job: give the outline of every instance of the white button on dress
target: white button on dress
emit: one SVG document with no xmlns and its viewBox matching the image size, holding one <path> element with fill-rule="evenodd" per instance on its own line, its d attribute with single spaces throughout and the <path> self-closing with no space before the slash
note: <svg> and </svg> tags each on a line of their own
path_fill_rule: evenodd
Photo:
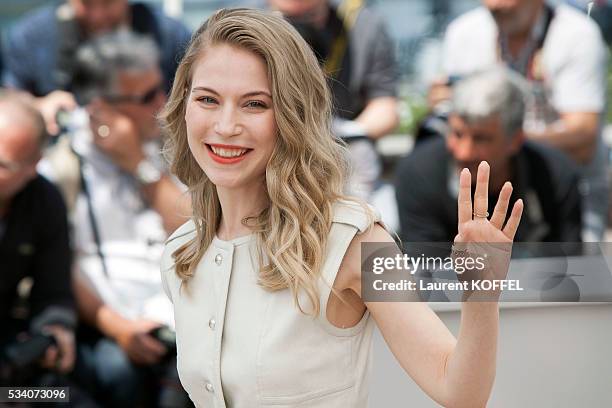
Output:
<svg viewBox="0 0 612 408">
<path fill-rule="evenodd" d="M 294 303 L 293 296 L 288 289 L 270 292 L 258 285 L 258 260 L 255 234 L 227 241 L 215 238 L 202 258 L 192 279 L 183 287 L 172 266 L 172 253 L 195 236 L 193 223 L 186 223 L 167 241 L 162 268 L 163 287 L 174 304 L 177 337 L 177 363 L 181 381 L 196 406 L 210 408 L 258 408 L 268 406 L 322 408 L 345 408 L 349 400 L 351 408 L 367 408 L 371 342 L 374 323 L 367 312 L 353 328 L 338 329 L 326 320 L 327 301 L 338 270 L 347 248 L 355 235 L 369 226 L 369 220 L 361 207 L 345 202 L 334 204 L 333 222 L 328 240 L 319 288 L 321 313 L 317 319 L 301 313 Z M 308 309 L 309 301 L 301 296 L 301 306 Z M 200 323 L 203 316 L 209 316 L 208 327 Z"/>
</svg>

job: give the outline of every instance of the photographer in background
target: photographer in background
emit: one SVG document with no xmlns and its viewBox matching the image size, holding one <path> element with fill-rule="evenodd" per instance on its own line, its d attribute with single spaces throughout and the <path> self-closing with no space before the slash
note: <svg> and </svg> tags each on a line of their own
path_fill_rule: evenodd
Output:
<svg viewBox="0 0 612 408">
<path fill-rule="evenodd" d="M 281 12 L 294 26 L 313 49 L 329 79 L 335 109 L 333 127 L 335 135 L 345 140 L 351 153 L 352 174 L 348 182 L 351 193 L 369 201 L 375 189 L 381 172 L 381 164 L 374 144 L 375 140 L 390 133 L 399 123 L 396 100 L 398 75 L 394 52 L 394 46 L 382 17 L 363 5 L 363 0 L 345 0 L 341 2 L 326 0 L 268 0 L 270 7 Z"/>
<path fill-rule="evenodd" d="M 7 87 L 24 90 L 37 98 L 37 105 L 45 118 L 50 134 L 55 135 L 59 130 L 55 121 L 55 114 L 61 109 L 73 109 L 76 105 L 73 97 L 71 81 L 74 73 L 76 50 L 82 43 L 102 34 L 122 28 L 131 30 L 152 39 L 160 50 L 159 66 L 163 77 L 164 90 L 169 90 L 177 64 L 190 37 L 190 32 L 182 23 L 167 16 L 159 9 L 149 4 L 124 0 L 66 0 L 61 2 L 34 10 L 26 15 L 7 31 L 3 52 L 5 67 L 4 77 L 0 81 Z"/>
<path fill-rule="evenodd" d="M 164 402 L 164 398 L 188 400 L 176 378 L 176 365 L 172 349 L 174 342 L 164 342 L 158 332 L 174 324 L 171 305 L 162 290 L 159 269 L 164 242 L 170 232 L 183 223 L 191 210 L 179 184 L 166 173 L 161 154 L 161 132 L 155 116 L 166 100 L 162 75 L 158 67 L 159 51 L 153 41 L 130 31 L 121 30 L 103 35 L 81 46 L 76 54 L 75 95 L 81 107 L 60 120 L 66 127 L 66 132 L 45 159 L 44 170 L 61 188 L 65 195 L 73 224 L 77 271 L 75 294 L 81 317 L 87 325 L 79 332 L 78 375 L 91 384 L 100 402 L 109 406 L 151 406 L 182 405 L 175 402 Z M 161 382 L 175 377 L 176 389 L 164 388 Z"/>
<path fill-rule="evenodd" d="M 425 141 L 399 163 L 396 175 L 396 189 L 401 225 L 401 235 L 403 242 L 452 242 L 457 234 L 457 195 L 456 182 L 462 169 L 467 168 L 473 173 L 472 186 L 476 184 L 475 171 L 482 160 L 491 163 L 488 212 L 492 214 L 499 193 L 507 179 L 513 184 L 512 200 L 523 199 L 524 213 L 516 235 L 517 242 L 580 242 L 582 225 L 580 198 L 578 190 L 579 175 L 576 167 L 568 157 L 561 152 L 536 142 L 526 140 L 522 126 L 525 113 L 525 81 L 517 74 L 501 65 L 469 76 L 457 82 L 453 90 L 447 138 L 440 137 Z"/>
<path fill-rule="evenodd" d="M 75 344 L 73 331 L 76 319 L 70 284 L 71 256 L 65 206 L 60 194 L 53 185 L 37 173 L 36 167 L 47 140 L 44 120 L 40 114 L 20 96 L 5 91 L 0 94 L 0 328 L 0 364 L 3 364 L 0 375 L 7 385 L 34 386 L 47 368 L 64 375 L 72 371 L 75 360 Z M 24 287 L 28 281 L 32 284 L 27 299 L 20 299 L 18 287 Z M 18 368 L 27 369 L 29 373 L 19 372 Z"/>
<path fill-rule="evenodd" d="M 482 6 L 460 16 L 449 25 L 444 40 L 444 70 L 448 78 L 431 85 L 429 100 L 432 105 L 449 98 L 453 92 L 448 83 L 454 77 L 463 77 L 501 63 L 509 67 L 529 81 L 530 89 L 524 125 L 526 138 L 544 143 L 564 152 L 579 165 L 582 178 L 580 185 L 583 215 L 583 240 L 589 242 L 602 240 L 605 231 L 608 205 L 607 152 L 601 134 L 606 104 L 606 75 L 608 54 L 598 25 L 579 11 L 565 4 L 554 6 L 543 0 L 482 0 Z"/>
</svg>

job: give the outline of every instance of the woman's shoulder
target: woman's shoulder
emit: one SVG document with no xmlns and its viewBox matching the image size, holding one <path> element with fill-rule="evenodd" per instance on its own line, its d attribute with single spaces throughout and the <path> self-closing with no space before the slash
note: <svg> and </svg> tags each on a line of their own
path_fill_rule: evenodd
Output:
<svg viewBox="0 0 612 408">
<path fill-rule="evenodd" d="M 379 211 L 374 207 L 364 202 L 355 201 L 347 199 L 342 199 L 335 201 L 332 205 L 332 222 L 351 225 L 359 230 L 359 234 L 367 230 L 373 225 L 380 222 L 381 217 Z"/>
<path fill-rule="evenodd" d="M 165 243 L 166 246 L 172 245 L 173 246 L 180 246 L 185 242 L 193 238 L 196 234 L 196 227 L 194 222 L 190 219 L 175 230 L 168 238 Z"/>
<path fill-rule="evenodd" d="M 172 255 L 176 250 L 196 236 L 196 224 L 190 219 L 175 230 L 166 240 L 164 250 L 162 257 L 162 263 L 166 269 L 174 265 Z"/>
<path fill-rule="evenodd" d="M 335 281 L 334 286 L 342 290 L 349 288 L 354 289 L 356 293 L 360 293 L 359 288 L 361 276 L 362 243 L 389 243 L 395 241 L 382 223 L 379 211 L 371 205 L 350 200 L 344 200 L 334 203 L 333 223 L 347 224 L 353 228 L 336 230 L 335 234 L 333 228 L 329 239 L 331 247 L 336 248 L 332 252 L 336 261 L 331 271 L 337 271 L 337 276 L 332 275 L 329 281 Z M 370 250 L 374 247 L 368 247 L 366 251 Z"/>
<path fill-rule="evenodd" d="M 162 286 L 168 298 L 172 301 L 172 292 L 170 288 L 178 282 L 176 274 L 174 273 L 175 267 L 175 263 L 173 257 L 174 252 L 181 246 L 196 236 L 196 228 L 195 223 L 190 219 L 174 231 L 166 241 L 161 261 L 161 274 Z"/>
</svg>

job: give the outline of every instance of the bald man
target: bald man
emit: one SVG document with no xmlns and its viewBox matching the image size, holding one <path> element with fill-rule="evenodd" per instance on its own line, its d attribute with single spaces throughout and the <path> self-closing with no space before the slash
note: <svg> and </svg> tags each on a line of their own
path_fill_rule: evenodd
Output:
<svg viewBox="0 0 612 408">
<path fill-rule="evenodd" d="M 73 331 L 76 319 L 70 287 L 70 268 L 71 260 L 65 207 L 60 194 L 54 186 L 35 171 L 47 138 L 44 121 L 39 113 L 16 95 L 0 93 L 0 286 L 0 362 L 8 345 L 15 342 L 20 333 L 52 335 L 57 345 L 49 347 L 39 363 L 39 369 L 49 368 L 64 373 L 71 371 L 75 360 L 75 351 Z M 28 316 L 17 318 L 13 312 L 18 299 L 17 286 L 25 278 L 30 278 L 33 282 L 28 299 Z"/>
</svg>

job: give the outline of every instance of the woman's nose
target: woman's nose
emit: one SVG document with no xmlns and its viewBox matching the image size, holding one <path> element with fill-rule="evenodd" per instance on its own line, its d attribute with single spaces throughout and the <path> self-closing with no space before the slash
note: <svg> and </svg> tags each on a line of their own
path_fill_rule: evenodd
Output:
<svg viewBox="0 0 612 408">
<path fill-rule="evenodd" d="M 224 137 L 229 137 L 234 136 L 240 134 L 242 130 L 242 126 L 238 123 L 237 118 L 237 114 L 234 109 L 230 108 L 226 108 L 221 112 L 214 125 L 214 131 L 218 134 Z"/>
</svg>

